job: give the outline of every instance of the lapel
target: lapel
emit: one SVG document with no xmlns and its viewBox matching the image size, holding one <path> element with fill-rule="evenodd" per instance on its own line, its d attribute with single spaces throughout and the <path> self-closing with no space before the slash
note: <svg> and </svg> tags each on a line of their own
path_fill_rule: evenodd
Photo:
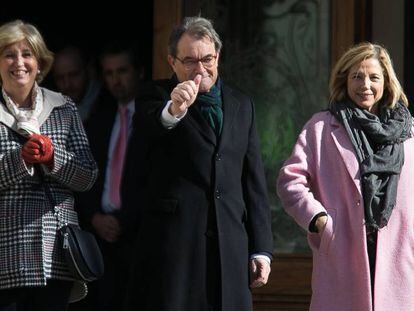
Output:
<svg viewBox="0 0 414 311">
<path fill-rule="evenodd" d="M 65 104 L 65 100 L 60 93 L 53 92 L 43 88 L 38 88 L 42 91 L 43 97 L 43 109 L 41 113 L 38 118 L 39 123 L 40 127 L 47 119 L 54 108 Z M 16 120 L 12 114 L 8 110 L 0 92 L 0 100 L 2 104 L 0 106 L 0 122 L 4 124 L 8 127 L 17 132 L 17 124 Z"/>
<path fill-rule="evenodd" d="M 232 91 L 230 88 L 223 84 L 222 88 L 223 96 L 223 126 L 221 135 L 220 140 L 220 145 L 225 145 L 230 138 L 231 140 L 231 129 L 236 116 L 239 109 L 240 104 L 238 100 L 232 95 Z"/>
<path fill-rule="evenodd" d="M 217 139 L 216 135 L 214 131 L 202 115 L 198 108 L 193 105 L 189 108 L 188 113 L 189 113 L 191 117 L 189 118 L 184 118 L 183 120 L 187 121 L 190 125 L 191 126 L 196 128 L 201 134 L 207 140 L 211 143 L 216 146 L 217 144 Z"/>
<path fill-rule="evenodd" d="M 117 113 L 117 102 L 113 101 L 108 102 L 101 102 L 102 105 L 96 113 L 92 115 L 86 127 L 86 131 L 89 139 L 91 148 L 97 161 L 100 170 L 104 170 L 108 159 L 107 160 L 111 136 Z M 102 124 L 108 125 L 103 127 Z"/>
<path fill-rule="evenodd" d="M 49 116 L 54 108 L 57 107 L 64 105 L 66 102 L 62 95 L 62 94 L 51 91 L 44 88 L 41 88 L 43 95 L 43 109 L 41 113 L 38 118 L 38 119 L 40 126 L 42 126 Z"/>
<path fill-rule="evenodd" d="M 221 144 L 225 143 L 228 139 L 231 139 L 230 134 L 232 125 L 239 108 L 239 103 L 237 99 L 230 93 L 232 93 L 231 89 L 224 85 L 222 85 L 223 107 L 223 126 L 221 136 L 218 140 L 214 131 L 202 115 L 199 109 L 194 106 L 190 107 L 189 111 L 191 118 L 183 118 L 186 120 L 202 134 L 208 141 L 214 145 Z"/>
<path fill-rule="evenodd" d="M 16 121 L 14 117 L 10 114 L 6 106 L 6 104 L 3 97 L 1 93 L 0 94 L 0 98 L 1 102 L 0 109 L 0 122 L 17 132 Z"/>
<path fill-rule="evenodd" d="M 341 156 L 345 164 L 347 170 L 349 174 L 359 193 L 361 194 L 360 179 L 359 164 L 355 153 L 354 148 L 348 136 L 346 131 L 336 118 L 332 114 L 330 122 L 333 130 L 332 129 L 331 135 L 335 143 L 335 145 Z"/>
</svg>

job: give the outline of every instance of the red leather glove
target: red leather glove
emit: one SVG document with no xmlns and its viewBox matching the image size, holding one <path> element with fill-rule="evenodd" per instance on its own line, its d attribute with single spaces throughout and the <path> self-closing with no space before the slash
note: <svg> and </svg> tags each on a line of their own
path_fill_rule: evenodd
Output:
<svg viewBox="0 0 414 311">
<path fill-rule="evenodd" d="M 53 146 L 52 142 L 48 136 L 36 134 L 32 134 L 27 142 L 23 145 L 22 152 L 22 157 L 26 163 L 29 163 L 33 164 L 40 163 L 44 164 L 50 167 L 53 163 L 53 159 L 54 153 Z"/>
</svg>

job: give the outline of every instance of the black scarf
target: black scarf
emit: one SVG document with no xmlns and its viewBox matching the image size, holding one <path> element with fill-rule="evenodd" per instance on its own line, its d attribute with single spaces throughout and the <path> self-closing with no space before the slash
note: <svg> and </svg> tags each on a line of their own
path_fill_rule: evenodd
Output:
<svg viewBox="0 0 414 311">
<path fill-rule="evenodd" d="M 397 188 L 402 166 L 404 162 L 404 151 L 403 142 L 411 136 L 411 129 L 412 119 L 408 110 L 402 103 L 398 102 L 393 110 L 379 106 L 379 117 L 373 114 L 349 101 L 334 103 L 330 111 L 344 126 L 356 152 L 360 168 L 361 182 L 361 188 L 364 201 L 365 220 L 368 233 L 386 226 L 396 203 Z"/>
</svg>

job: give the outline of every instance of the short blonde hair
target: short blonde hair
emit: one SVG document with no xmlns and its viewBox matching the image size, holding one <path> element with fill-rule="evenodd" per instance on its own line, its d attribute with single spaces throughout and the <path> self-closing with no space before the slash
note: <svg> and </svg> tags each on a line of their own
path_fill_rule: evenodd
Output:
<svg viewBox="0 0 414 311">
<path fill-rule="evenodd" d="M 54 60 L 53 53 L 48 49 L 42 36 L 35 26 L 34 25 L 17 20 L 9 22 L 0 26 L 0 55 L 6 47 L 26 39 L 33 50 L 34 55 L 39 63 L 40 74 L 37 75 L 36 80 L 39 84 L 50 70 Z M 2 83 L 1 76 L 0 78 L 0 86 Z"/>
<path fill-rule="evenodd" d="M 385 105 L 392 109 L 399 100 L 406 106 L 408 106 L 408 101 L 400 83 L 393 68 L 391 59 L 387 50 L 382 46 L 377 44 L 373 44 L 369 42 L 363 42 L 353 46 L 346 51 L 337 62 L 332 71 L 329 84 L 330 96 L 329 101 L 330 105 L 334 105 L 335 103 L 344 99 L 347 95 L 347 80 L 351 67 L 367 59 L 373 58 L 378 60 L 382 68 L 384 77 L 384 92 L 383 96 Z"/>
</svg>

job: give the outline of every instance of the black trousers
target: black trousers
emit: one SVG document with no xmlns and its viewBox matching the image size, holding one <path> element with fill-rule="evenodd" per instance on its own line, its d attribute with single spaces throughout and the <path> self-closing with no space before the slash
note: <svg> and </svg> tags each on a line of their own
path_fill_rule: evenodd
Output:
<svg viewBox="0 0 414 311">
<path fill-rule="evenodd" d="M 0 290 L 0 311 L 66 311 L 68 308 L 68 301 L 73 282 L 69 281 L 53 280 L 48 280 L 47 285 L 45 286 L 15 288 L 13 289 Z"/>
<path fill-rule="evenodd" d="M 376 259 L 377 253 L 376 255 L 377 241 L 377 231 L 375 231 L 367 235 L 367 248 L 369 263 L 370 270 L 371 284 L 371 289 L 372 301 L 374 301 L 374 294 L 375 274 Z"/>
<path fill-rule="evenodd" d="M 122 306 L 125 302 L 129 276 L 130 278 L 130 266 L 132 258 L 131 253 L 133 244 L 128 241 L 123 240 L 112 243 L 105 242 L 99 239 L 100 247 L 104 258 L 105 272 L 103 277 L 97 281 L 88 284 L 89 292 L 87 298 L 79 303 L 75 303 L 74 306 L 76 305 L 83 306 L 91 310 L 108 311 L 118 311 L 122 309 Z"/>
</svg>

